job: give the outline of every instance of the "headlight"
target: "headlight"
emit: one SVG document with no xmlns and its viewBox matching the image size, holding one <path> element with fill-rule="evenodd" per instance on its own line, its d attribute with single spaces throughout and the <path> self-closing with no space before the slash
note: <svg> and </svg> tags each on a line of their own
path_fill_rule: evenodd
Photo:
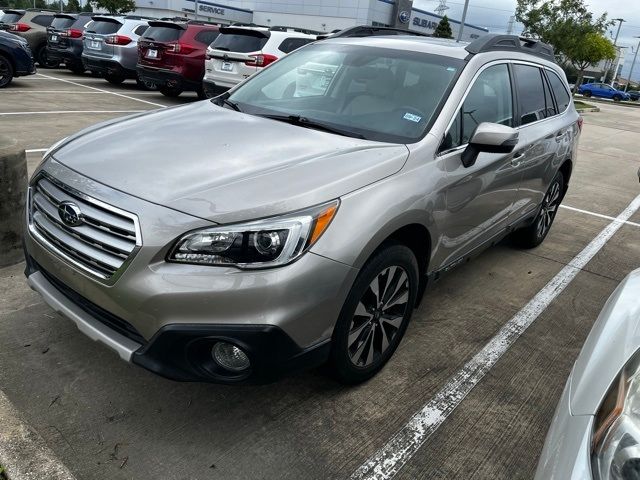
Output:
<svg viewBox="0 0 640 480">
<path fill-rule="evenodd" d="M 595 419 L 592 446 L 592 457 L 593 477 L 598 480 L 623 480 L 640 478 L 640 351 L 637 351 L 627 363 L 603 400 Z"/>
<path fill-rule="evenodd" d="M 241 224 L 203 229 L 187 234 L 180 238 L 168 256 L 168 261 L 223 266 L 235 266 L 241 268 L 265 268 L 287 264 L 299 257 L 313 245 L 324 232 L 334 217 L 340 201 L 336 200 L 325 204 L 305 210 L 282 216 Z"/>
</svg>

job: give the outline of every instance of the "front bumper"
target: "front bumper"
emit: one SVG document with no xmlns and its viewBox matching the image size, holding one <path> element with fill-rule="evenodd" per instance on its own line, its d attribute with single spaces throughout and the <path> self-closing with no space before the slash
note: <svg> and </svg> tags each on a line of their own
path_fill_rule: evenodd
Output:
<svg viewBox="0 0 640 480">
<path fill-rule="evenodd" d="M 177 72 L 169 70 L 138 65 L 137 69 L 137 73 L 140 79 L 144 81 L 153 83 L 159 87 L 166 87 L 178 89 L 184 91 L 199 91 L 202 87 L 202 82 L 198 82 L 185 78 L 184 76 Z"/>
<path fill-rule="evenodd" d="M 211 223 L 126 195 L 86 178 L 54 161 L 47 161 L 42 168 L 50 175 L 91 192 L 94 198 L 138 215 L 140 219 L 142 246 L 113 283 L 109 284 L 85 274 L 42 244 L 26 228 L 25 245 L 29 283 L 53 308 L 74 321 L 83 332 L 113 349 L 123 358 L 168 378 L 229 383 L 263 382 L 277 378 L 284 373 L 322 363 L 328 353 L 328 343 L 344 300 L 357 274 L 357 269 L 310 252 L 292 264 L 279 268 L 246 271 L 231 268 L 169 263 L 164 260 L 173 240 L 187 231 L 206 226 Z M 242 377 L 226 378 L 211 369 L 202 354 L 216 339 L 224 339 L 241 347 L 247 352 L 252 364 L 250 374 Z"/>
<path fill-rule="evenodd" d="M 136 71 L 128 69 L 116 61 L 88 56 L 83 54 L 81 58 L 86 69 L 101 75 L 111 75 L 120 76 L 131 79 L 137 78 Z"/>
<path fill-rule="evenodd" d="M 547 436 L 539 461 L 536 473 L 535 480 L 592 480 L 590 456 L 591 435 L 594 417 L 590 415 L 572 415 L 570 408 L 570 392 L 571 376 L 570 376 L 558 405 Z"/>
</svg>

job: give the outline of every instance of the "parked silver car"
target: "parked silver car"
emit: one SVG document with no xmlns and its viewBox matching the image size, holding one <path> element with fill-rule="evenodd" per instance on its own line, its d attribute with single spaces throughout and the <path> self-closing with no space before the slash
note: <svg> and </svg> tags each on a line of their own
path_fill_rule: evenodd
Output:
<svg viewBox="0 0 640 480">
<path fill-rule="evenodd" d="M 135 16 L 93 16 L 91 24 L 84 30 L 82 60 L 86 69 L 101 75 L 110 83 L 119 84 L 128 79 L 138 79 L 136 68 L 138 55 L 137 43 L 139 38 L 148 28 L 148 20 Z"/>
<path fill-rule="evenodd" d="M 640 417 L 638 407 L 640 388 L 640 269 L 633 272 L 621 283 L 608 300 L 593 327 L 574 365 L 555 413 L 538 466 L 535 478 L 539 480 L 623 480 L 640 478 Z"/>
<path fill-rule="evenodd" d="M 357 383 L 374 375 L 390 358 L 402 338 L 414 308 L 427 284 L 509 233 L 526 248 L 543 242 L 566 190 L 576 156 L 581 121 L 573 106 L 564 76 L 547 45 L 513 36 L 489 35 L 469 45 L 416 36 L 329 39 L 300 48 L 216 99 L 113 120 L 85 130 L 52 147 L 30 181 L 26 244 L 29 283 L 52 307 L 73 320 L 83 332 L 115 349 L 121 357 L 170 378 L 232 383 L 266 381 L 288 371 L 328 362 L 339 379 Z"/>
</svg>

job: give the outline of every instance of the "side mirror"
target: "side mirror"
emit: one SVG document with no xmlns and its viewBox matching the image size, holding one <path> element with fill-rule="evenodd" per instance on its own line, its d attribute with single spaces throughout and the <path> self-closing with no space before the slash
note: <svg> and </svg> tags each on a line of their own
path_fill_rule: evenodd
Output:
<svg viewBox="0 0 640 480">
<path fill-rule="evenodd" d="M 478 125 L 471 138 L 467 147 L 462 153 L 461 160 L 463 164 L 467 168 L 475 164 L 477 158 L 480 152 L 497 153 L 508 153 L 512 152 L 518 142 L 519 135 L 518 131 L 513 128 L 499 124 L 484 122 Z"/>
</svg>

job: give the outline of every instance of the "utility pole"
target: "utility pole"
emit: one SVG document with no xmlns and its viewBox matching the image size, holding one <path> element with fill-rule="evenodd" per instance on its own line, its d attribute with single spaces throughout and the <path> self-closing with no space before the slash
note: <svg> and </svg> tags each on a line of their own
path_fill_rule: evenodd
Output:
<svg viewBox="0 0 640 480">
<path fill-rule="evenodd" d="M 634 57 L 629 74 L 629 77 L 627 82 L 625 86 L 625 92 L 627 91 L 629 84 L 632 80 L 632 76 L 636 61 L 638 55 L 638 51 L 640 48 L 640 40 L 635 50 Z M 633 38 L 640 38 L 640 37 L 637 36 Z"/>
<path fill-rule="evenodd" d="M 465 0 L 465 2 L 459 30 L 456 42 L 460 42 L 461 40 L 465 24 L 468 8 L 469 4 L 469 0 Z"/>
<path fill-rule="evenodd" d="M 444 13 L 447 9 L 451 8 L 447 6 L 446 3 L 447 0 L 439 0 L 439 4 L 437 8 L 435 9 L 435 13 L 436 13 L 440 16 L 444 16 Z"/>
<path fill-rule="evenodd" d="M 511 15 L 509 20 L 507 28 L 507 35 L 511 35 L 513 32 L 515 21 L 515 16 Z"/>
</svg>

